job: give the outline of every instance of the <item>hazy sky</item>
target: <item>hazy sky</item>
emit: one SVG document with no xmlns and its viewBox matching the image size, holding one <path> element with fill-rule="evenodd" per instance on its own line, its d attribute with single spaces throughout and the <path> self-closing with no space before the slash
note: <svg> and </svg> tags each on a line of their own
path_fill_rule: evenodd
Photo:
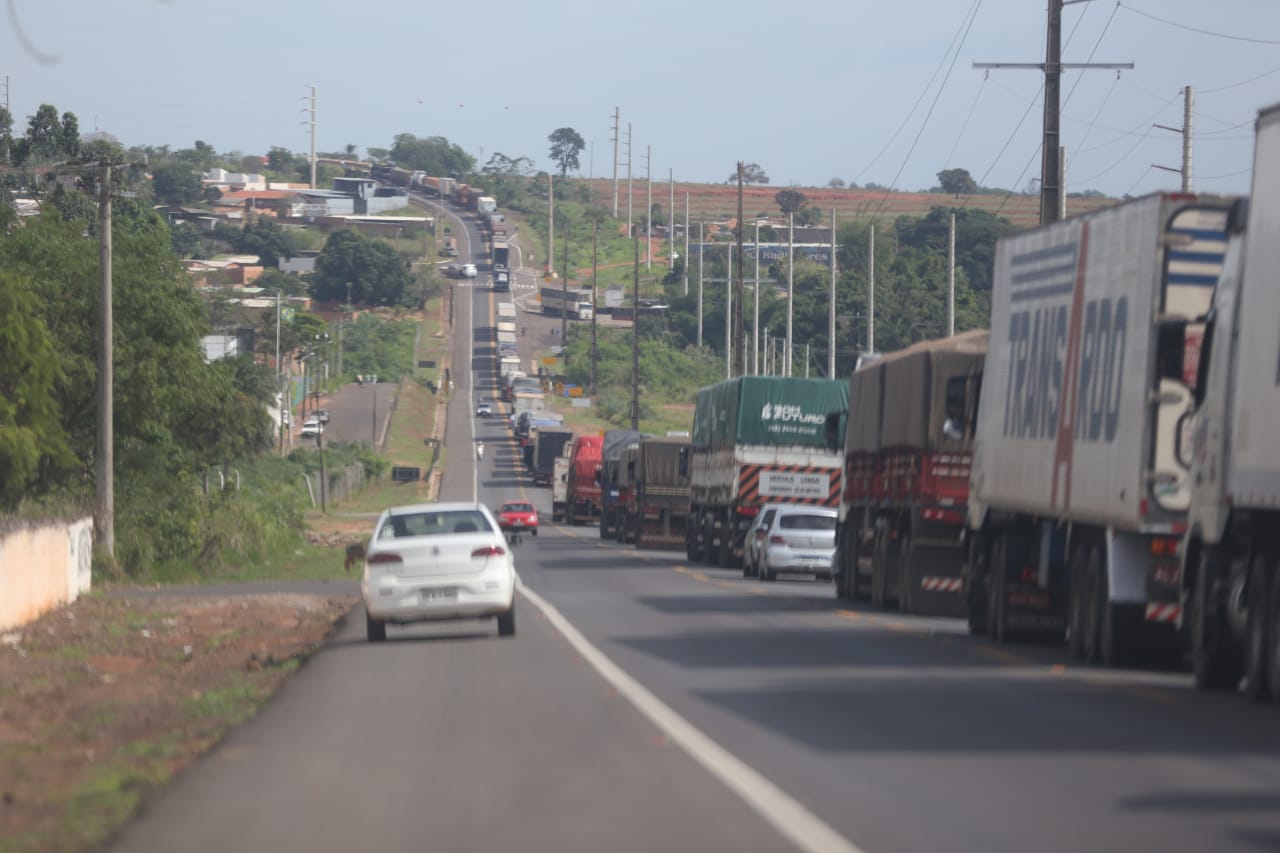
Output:
<svg viewBox="0 0 1280 853">
<path fill-rule="evenodd" d="M 650 146 L 654 180 L 724 181 L 739 159 L 760 164 L 776 185 L 822 186 L 834 177 L 910 190 L 930 187 L 943 167 L 965 167 L 983 185 L 1022 188 L 1039 173 L 1042 74 L 1028 70 L 975 71 L 974 61 L 1041 62 L 1045 45 L 1044 0 L 829 0 L 611 3 L 565 0 L 430 3 L 377 0 L 351 4 L 265 0 L 9 0 L 0 66 L 18 132 L 41 102 L 77 114 L 83 131 L 108 131 L 124 143 L 189 147 L 199 138 L 222 152 L 265 153 L 272 145 L 307 152 L 306 98 L 313 83 L 318 89 L 318 150 L 391 146 L 394 135 L 444 136 L 484 162 L 494 153 L 532 158 L 537 168 L 550 170 L 547 136 L 558 127 L 573 126 L 587 142 L 581 174 L 612 175 L 612 111 L 621 109 L 620 174 L 625 177 L 627 124 L 632 128 L 633 177 L 643 179 Z M 1178 187 L 1179 176 L 1151 165 L 1181 166 L 1181 136 L 1151 124 L 1182 127 L 1184 85 L 1196 90 L 1193 173 L 1198 191 L 1244 192 L 1249 186 L 1252 119 L 1259 107 L 1280 100 L 1280 3 L 1275 0 L 1094 0 L 1066 6 L 1064 62 L 1136 62 L 1135 70 L 1069 72 L 1063 82 L 1063 143 L 1068 149 L 1068 188 L 1118 195 Z"/>
</svg>

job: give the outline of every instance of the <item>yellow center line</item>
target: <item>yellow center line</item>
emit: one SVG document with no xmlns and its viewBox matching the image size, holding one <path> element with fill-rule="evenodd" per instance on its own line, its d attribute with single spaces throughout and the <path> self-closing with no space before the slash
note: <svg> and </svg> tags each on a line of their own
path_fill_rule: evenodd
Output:
<svg viewBox="0 0 1280 853">
<path fill-rule="evenodd" d="M 688 574 L 689 570 L 685 567 L 681 565 L 677 565 L 673 567 L 676 572 L 681 573 Z"/>
<path fill-rule="evenodd" d="M 727 590 L 736 591 L 737 587 L 731 583 L 723 581 L 719 581 L 716 585 L 721 588 Z"/>
<path fill-rule="evenodd" d="M 690 575 L 695 579 L 699 581 L 705 582 L 709 580 L 708 576 L 699 572 L 695 572 Z"/>
<path fill-rule="evenodd" d="M 837 611 L 838 615 L 844 618 L 852 620 L 859 620 L 863 618 L 862 614 L 856 611 L 844 610 Z"/>
</svg>

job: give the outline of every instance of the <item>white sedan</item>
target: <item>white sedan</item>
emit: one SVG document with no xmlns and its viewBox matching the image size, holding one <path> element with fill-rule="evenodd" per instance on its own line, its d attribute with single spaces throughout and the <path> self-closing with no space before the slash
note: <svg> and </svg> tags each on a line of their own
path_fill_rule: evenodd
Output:
<svg viewBox="0 0 1280 853">
<path fill-rule="evenodd" d="M 793 504 L 778 508 L 766 529 L 760 552 L 758 574 L 768 581 L 774 581 L 779 573 L 799 573 L 812 574 L 821 580 L 832 581 L 834 573 L 832 562 L 835 550 L 835 532 L 838 513 L 834 509 Z"/>
<path fill-rule="evenodd" d="M 364 568 L 361 590 L 366 613 L 368 641 L 385 641 L 387 625 L 440 620 L 497 618 L 499 635 L 510 636 L 515 634 L 514 594 L 515 574 L 511 546 L 487 506 L 459 501 L 400 506 L 382 512 L 368 546 L 362 549 Z"/>
</svg>

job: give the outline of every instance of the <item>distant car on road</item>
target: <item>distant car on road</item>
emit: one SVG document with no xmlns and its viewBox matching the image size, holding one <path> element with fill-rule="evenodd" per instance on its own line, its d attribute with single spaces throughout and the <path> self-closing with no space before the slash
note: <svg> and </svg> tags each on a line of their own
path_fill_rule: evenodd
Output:
<svg viewBox="0 0 1280 853">
<path fill-rule="evenodd" d="M 536 537 L 538 528 L 538 515 L 532 504 L 527 502 L 509 502 L 501 505 L 498 516 L 500 526 L 505 531 L 529 532 Z"/>
<path fill-rule="evenodd" d="M 493 408 L 491 402 L 487 400 L 482 399 L 477 403 L 476 412 L 477 417 L 490 417 L 493 413 Z"/>
<path fill-rule="evenodd" d="M 461 273 L 463 278 L 476 278 L 478 274 L 477 267 L 472 263 L 463 263 Z"/>
<path fill-rule="evenodd" d="M 371 642 L 385 641 L 387 625 L 443 620 L 496 618 L 500 637 L 515 634 L 514 592 L 515 574 L 511 544 L 487 506 L 462 502 L 441 502 L 393 507 L 381 513 L 368 547 L 355 546 L 355 556 L 364 562 L 361 592 L 366 612 L 367 639 Z"/>
<path fill-rule="evenodd" d="M 330 414 L 324 409 L 318 409 L 313 412 L 313 417 L 322 424 L 328 424 L 330 419 Z"/>
<path fill-rule="evenodd" d="M 829 581 L 833 579 L 832 559 L 835 549 L 835 531 L 838 512 L 834 509 L 794 504 L 779 506 L 767 528 L 757 559 L 757 574 L 767 581 L 774 581 L 780 572 L 813 574 L 817 579 Z"/>
<path fill-rule="evenodd" d="M 301 437 L 316 437 L 322 434 L 323 430 L 323 426 L 319 420 L 315 418 L 308 418 L 303 424 L 301 428 Z"/>
</svg>

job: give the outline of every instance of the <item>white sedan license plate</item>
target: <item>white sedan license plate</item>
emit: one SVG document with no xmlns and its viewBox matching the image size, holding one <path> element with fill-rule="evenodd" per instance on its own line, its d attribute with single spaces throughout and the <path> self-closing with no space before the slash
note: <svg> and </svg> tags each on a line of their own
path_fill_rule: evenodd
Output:
<svg viewBox="0 0 1280 853">
<path fill-rule="evenodd" d="M 439 588 L 437 589 L 426 589 L 422 590 L 421 597 L 424 602 L 447 601 L 456 600 L 458 596 L 456 588 Z"/>
</svg>

